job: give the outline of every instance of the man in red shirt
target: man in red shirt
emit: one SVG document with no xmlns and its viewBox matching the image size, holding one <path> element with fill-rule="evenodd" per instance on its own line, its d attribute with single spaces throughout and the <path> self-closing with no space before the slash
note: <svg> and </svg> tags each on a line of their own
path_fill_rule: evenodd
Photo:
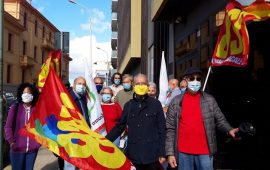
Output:
<svg viewBox="0 0 270 170">
<path fill-rule="evenodd" d="M 165 146 L 166 154 L 168 157 L 168 162 L 172 168 L 175 168 L 179 161 L 178 169 L 185 170 L 193 170 L 194 168 L 200 170 L 213 170 L 213 156 L 217 149 L 215 127 L 234 138 L 239 129 L 235 128 L 232 128 L 222 113 L 215 100 L 212 96 L 204 92 L 200 91 L 201 87 L 202 73 L 200 69 L 196 68 L 188 68 L 184 74 L 188 83 L 186 92 L 181 94 L 174 98 L 169 107 L 166 120 L 166 139 Z"/>
</svg>

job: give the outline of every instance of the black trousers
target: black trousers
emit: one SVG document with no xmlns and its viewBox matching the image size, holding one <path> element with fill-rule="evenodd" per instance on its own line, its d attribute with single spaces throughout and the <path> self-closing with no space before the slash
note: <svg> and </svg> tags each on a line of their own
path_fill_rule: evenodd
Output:
<svg viewBox="0 0 270 170">
<path fill-rule="evenodd" d="M 136 168 L 136 170 L 163 170 L 163 169 L 159 162 L 154 162 L 156 163 L 146 164 L 134 164 L 134 165 Z"/>
</svg>

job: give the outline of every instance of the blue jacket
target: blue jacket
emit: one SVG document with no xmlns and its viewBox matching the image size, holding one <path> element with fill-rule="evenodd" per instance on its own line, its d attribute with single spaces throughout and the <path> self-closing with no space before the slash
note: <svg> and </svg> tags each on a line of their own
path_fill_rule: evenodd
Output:
<svg viewBox="0 0 270 170">
<path fill-rule="evenodd" d="M 127 156 L 132 162 L 136 164 L 147 164 L 156 162 L 160 156 L 165 156 L 165 117 L 163 112 L 162 107 L 159 101 L 151 97 L 146 96 L 142 101 L 138 100 L 134 95 L 133 99 L 132 99 L 125 104 L 121 117 L 118 122 L 112 130 L 106 137 L 111 141 L 114 141 L 125 129 L 127 125 L 128 129 L 128 133 Z"/>
<path fill-rule="evenodd" d="M 85 95 L 81 96 L 83 95 L 76 94 L 73 90 L 70 90 L 71 97 L 73 98 L 77 106 L 80 110 L 80 112 L 85 119 L 90 128 L 91 128 L 91 126 L 89 118 L 87 111 L 87 100 Z M 81 101 L 83 103 L 80 103 L 80 99 Z M 86 113 L 83 112 L 84 109 Z"/>
</svg>

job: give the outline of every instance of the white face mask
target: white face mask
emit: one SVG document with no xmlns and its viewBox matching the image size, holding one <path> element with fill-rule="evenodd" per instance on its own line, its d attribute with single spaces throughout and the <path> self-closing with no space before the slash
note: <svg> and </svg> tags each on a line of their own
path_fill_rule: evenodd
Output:
<svg viewBox="0 0 270 170">
<path fill-rule="evenodd" d="M 25 103 L 28 103 L 32 101 L 33 99 L 33 95 L 29 93 L 23 93 L 21 97 L 22 97 L 22 101 Z"/>
</svg>

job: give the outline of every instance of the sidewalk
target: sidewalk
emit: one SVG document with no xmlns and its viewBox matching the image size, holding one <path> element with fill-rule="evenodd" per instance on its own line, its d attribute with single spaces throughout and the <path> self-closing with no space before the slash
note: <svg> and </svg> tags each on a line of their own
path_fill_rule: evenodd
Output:
<svg viewBox="0 0 270 170">
<path fill-rule="evenodd" d="M 35 162 L 34 170 L 57 170 L 58 168 L 57 156 L 56 158 L 53 154 L 53 153 L 48 150 L 44 148 L 40 148 L 40 150 L 39 150 L 37 158 Z M 11 170 L 11 166 L 10 165 L 6 167 L 5 166 L 4 170 Z"/>
</svg>

